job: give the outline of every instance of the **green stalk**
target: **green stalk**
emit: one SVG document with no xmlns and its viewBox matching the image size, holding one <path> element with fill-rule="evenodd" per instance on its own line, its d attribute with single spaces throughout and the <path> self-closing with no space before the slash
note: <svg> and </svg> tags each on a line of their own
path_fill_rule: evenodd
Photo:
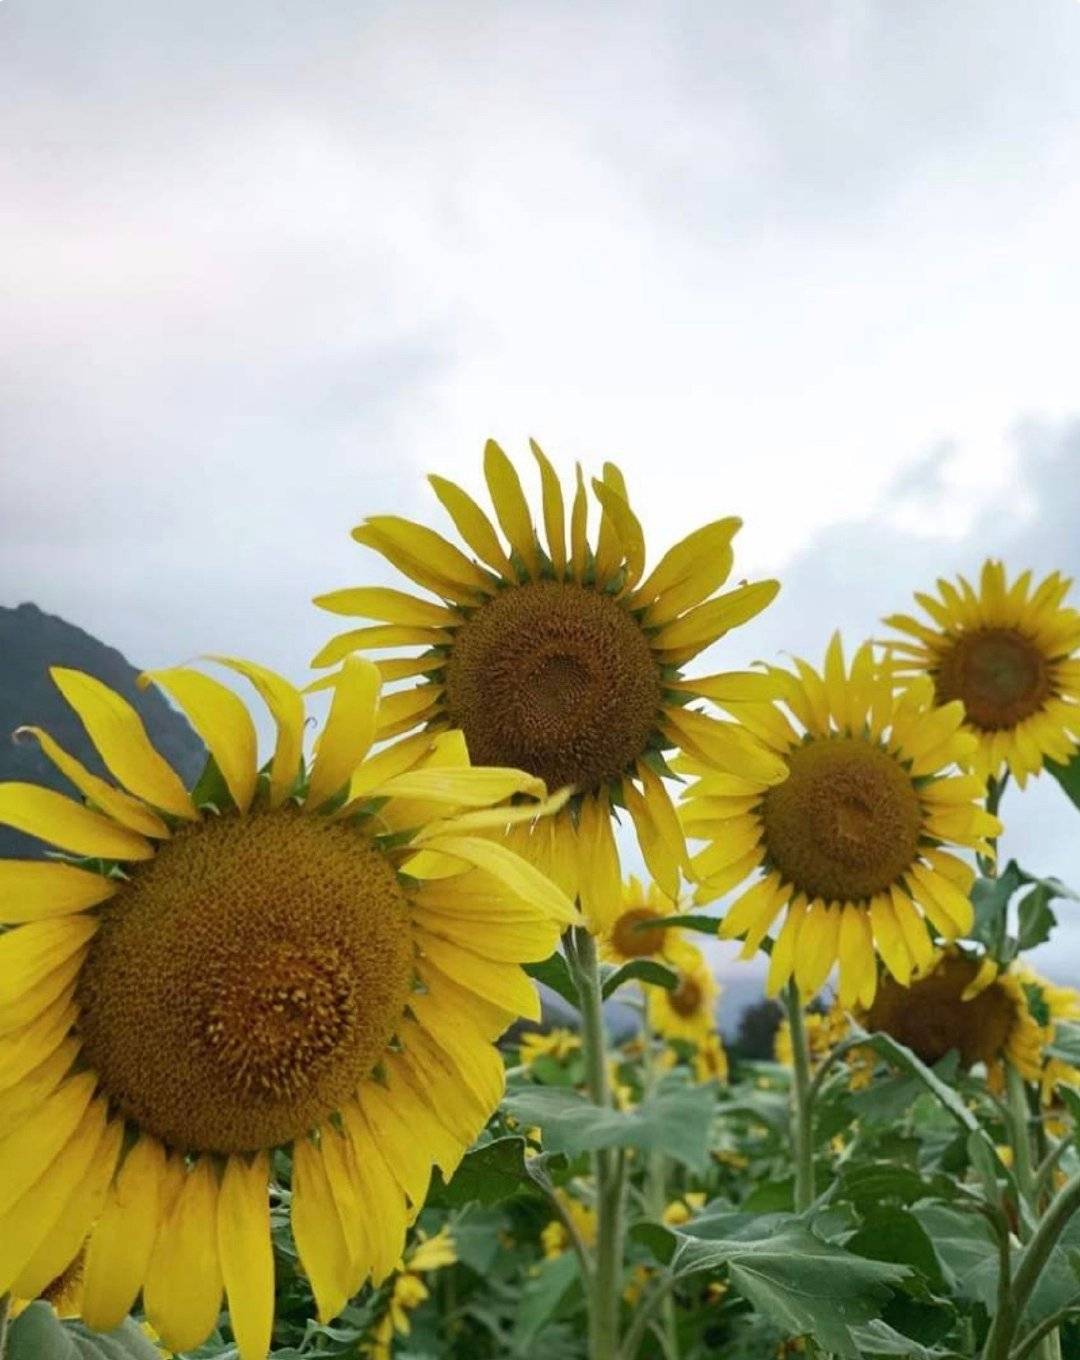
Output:
<svg viewBox="0 0 1080 1360">
<path fill-rule="evenodd" d="M 587 1294 L 589 1314 L 590 1360 L 616 1360 L 619 1341 L 619 1310 L 623 1247 L 623 1202 L 625 1179 L 625 1159 L 623 1153 L 603 1148 L 592 1155 L 597 1191 L 597 1237 L 593 1278 Z M 600 976 L 595 941 L 588 931 L 578 928 L 574 933 L 573 962 L 579 1001 L 582 1042 L 588 1094 L 595 1105 L 606 1108 L 610 1105 Z"/>
<path fill-rule="evenodd" d="M 1036 1173 L 1033 1165 L 1029 1127 L 1030 1112 L 1026 1087 L 1023 1077 L 1011 1062 L 1006 1061 L 1007 1104 L 1009 1119 L 1010 1142 L 1012 1147 L 1014 1172 L 1020 1193 L 1033 1211 L 1037 1211 L 1035 1203 L 1037 1188 Z"/>
<path fill-rule="evenodd" d="M 645 1207 L 648 1215 L 660 1223 L 666 1206 L 668 1161 L 662 1149 L 657 1149 L 648 1154 L 645 1183 Z M 649 1026 L 647 997 L 642 986 L 643 1012 L 644 1071 L 643 1091 L 646 1098 L 650 1096 L 661 1074 L 660 1059 L 662 1050 Z M 666 1351 L 671 1360 L 678 1360 L 679 1354 L 677 1323 L 673 1298 L 668 1290 L 664 1295 L 660 1305 L 663 1326 L 667 1344 Z"/>
<path fill-rule="evenodd" d="M 801 1213 L 808 1209 L 815 1199 L 812 1124 L 812 1106 L 810 1098 L 810 1058 L 801 998 L 796 984 L 793 978 L 785 990 L 784 999 L 791 1036 L 794 1070 L 792 1088 L 792 1146 L 795 1169 L 795 1211 Z"/>
</svg>

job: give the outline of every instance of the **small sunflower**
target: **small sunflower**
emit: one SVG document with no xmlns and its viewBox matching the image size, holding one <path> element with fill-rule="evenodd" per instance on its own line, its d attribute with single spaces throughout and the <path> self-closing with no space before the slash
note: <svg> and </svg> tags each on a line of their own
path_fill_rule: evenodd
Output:
<svg viewBox="0 0 1080 1360">
<path fill-rule="evenodd" d="M 715 1029 L 715 1005 L 720 989 L 702 953 L 694 946 L 687 943 L 677 968 L 678 982 L 673 989 L 651 984 L 647 988 L 649 1025 L 653 1032 L 667 1039 L 685 1040 L 696 1045 L 706 1040 Z"/>
<path fill-rule="evenodd" d="M 556 1028 L 548 1032 L 538 1031 L 528 1032 L 523 1035 L 519 1047 L 519 1063 L 526 1068 L 531 1068 L 539 1058 L 548 1057 L 559 1063 L 564 1063 L 582 1048 L 579 1034 L 565 1028 Z"/>
<path fill-rule="evenodd" d="M 700 1083 L 715 1081 L 725 1085 L 729 1079 L 729 1062 L 727 1053 L 719 1032 L 714 1030 L 706 1035 L 696 1046 L 692 1058 L 692 1065 L 696 1081 Z"/>
<path fill-rule="evenodd" d="M 663 921 L 677 912 L 677 905 L 654 882 L 645 887 L 636 876 L 631 875 L 623 885 L 621 911 L 610 922 L 599 938 L 599 955 L 607 963 L 622 964 L 638 959 L 653 959 L 676 963 L 686 955 L 685 937 L 678 927 L 665 928 Z"/>
<path fill-rule="evenodd" d="M 595 1247 L 598 1233 L 598 1218 L 596 1208 L 557 1188 L 555 1193 L 564 1214 L 576 1230 L 581 1242 L 588 1247 Z M 551 1219 L 541 1232 L 540 1239 L 543 1255 L 549 1259 L 562 1255 L 571 1248 L 571 1236 L 562 1217 Z"/>
<path fill-rule="evenodd" d="M 431 1294 L 422 1277 L 426 1273 L 452 1265 L 458 1260 L 456 1248 L 449 1228 L 444 1228 L 432 1238 L 419 1240 L 404 1261 L 399 1262 L 391 1289 L 386 1311 L 376 1325 L 367 1353 L 375 1360 L 391 1360 L 394 1335 L 408 1335 L 411 1330 L 410 1313 L 423 1304 Z"/>
<path fill-rule="evenodd" d="M 845 1013 L 838 1007 L 833 1007 L 827 1012 L 809 1011 L 804 1014 L 804 1024 L 811 1065 L 814 1070 L 829 1056 L 835 1046 L 847 1037 L 849 1026 Z M 789 1022 L 784 1018 L 778 1027 L 774 1042 L 774 1060 L 786 1068 L 794 1068 L 794 1055 Z"/>
<path fill-rule="evenodd" d="M 212 803 L 194 798 L 150 742 L 135 709 L 97 680 L 70 669 L 51 672 L 120 787 L 92 774 L 40 729 L 28 729 L 88 804 L 30 784 L 0 784 L 0 820 L 82 860 L 0 861 L 0 1015 L 0 1289 L 33 1298 L 86 1247 L 82 1309 L 89 1326 L 115 1328 L 142 1291 L 145 1312 L 168 1346 L 182 1352 L 198 1346 L 214 1327 L 225 1292 L 242 1360 L 263 1360 L 270 1341 L 274 1293 L 268 1194 L 275 1148 L 291 1150 L 291 1227 L 323 1321 L 331 1319 L 368 1276 L 381 1281 L 400 1256 L 406 1226 L 423 1200 L 434 1163 L 448 1176 L 500 1100 L 504 1069 L 492 1041 L 518 1014 L 539 1018 L 536 991 L 518 963 L 548 956 L 573 913 L 568 899 L 485 831 L 544 807 L 497 808 L 502 799 L 540 796 L 540 781 L 513 771 L 468 768 L 459 740 L 427 734 L 366 759 L 377 726 L 378 674 L 369 662 L 351 661 L 340 674 L 308 779 L 302 777 L 303 698 L 286 681 L 251 662 L 228 661 L 264 698 L 278 726 L 274 757 L 260 773 L 252 717 L 233 691 L 190 669 L 161 671 L 151 677 L 185 708 L 221 772 Z"/>
<path fill-rule="evenodd" d="M 1039 773 L 1046 758 L 1067 764 L 1080 742 L 1080 611 L 1062 606 L 1072 581 L 1054 572 L 1033 588 L 1031 571 L 1022 572 L 1009 586 L 1002 563 L 988 560 L 982 568 L 978 593 L 963 576 L 956 585 L 939 578 L 937 596 L 917 592 L 915 598 L 930 617 L 930 624 L 901 613 L 887 617 L 885 623 L 915 639 L 888 643 L 898 677 L 930 675 L 939 704 L 962 700 L 968 730 L 978 738 L 971 766 L 983 782 L 1009 769 L 1022 787 L 1028 777 Z"/>
<path fill-rule="evenodd" d="M 732 569 L 731 541 L 741 522 L 730 517 L 705 525 L 680 542 L 645 576 L 645 542 L 620 472 L 610 463 L 591 485 L 601 513 L 595 544 L 587 536 L 588 499 L 580 471 L 569 516 L 558 478 L 541 449 L 532 444 L 541 477 L 545 545 L 541 542 L 516 470 L 498 444 L 487 443 L 483 464 L 504 544 L 483 509 L 456 484 L 433 475 L 430 481 L 472 557 L 427 527 L 393 516 L 373 516 L 353 531 L 355 541 L 374 549 L 442 603 L 383 588 L 343 589 L 316 598 L 329 612 L 379 621 L 334 637 L 313 660 L 314 666 L 332 666 L 357 650 L 405 646 L 424 649 L 419 656 L 379 663 L 386 678 L 415 682 L 386 699 L 383 736 L 406 732 L 422 724 L 463 731 L 472 759 L 523 769 L 553 788 L 573 787 L 573 803 L 541 829 L 519 831 L 519 849 L 581 903 L 591 929 L 603 930 L 620 900 L 619 856 L 610 821 L 616 804 L 629 812 L 649 871 L 671 898 L 688 863 L 685 843 L 665 783 L 665 752 L 680 748 L 722 769 L 768 784 L 784 778 L 784 766 L 746 731 L 688 707 L 695 698 L 762 696 L 768 684 L 763 676 L 726 675 L 683 679 L 680 668 L 722 636 L 766 608 L 779 589 L 774 580 L 743 585 L 716 597 Z"/>
<path fill-rule="evenodd" d="M 1040 1080 L 1045 1047 L 1053 1033 L 1032 1012 L 1028 989 L 1033 975 L 1021 967 L 998 973 L 995 965 L 950 947 L 941 953 L 930 969 L 904 986 L 885 976 L 871 1007 L 856 1011 L 856 1017 L 868 1031 L 887 1033 L 913 1051 L 925 1064 L 933 1065 L 955 1049 L 964 1068 L 984 1063 L 991 1088 L 1000 1092 L 1004 1083 L 1004 1061 L 1009 1060 L 1027 1081 Z"/>
<path fill-rule="evenodd" d="M 713 842 L 695 857 L 699 902 L 721 896 L 761 869 L 762 873 L 728 910 L 719 933 L 725 938 L 746 937 L 742 957 L 752 958 L 783 908 L 787 914 L 773 946 L 766 989 L 773 996 L 793 974 L 804 997 L 816 994 L 839 957 L 841 1003 L 870 1005 L 877 982 L 875 947 L 901 984 L 932 960 L 933 946 L 918 908 L 947 941 L 963 936 L 971 928 L 973 868 L 947 849 L 949 845 L 993 853 L 985 838 L 1000 833 L 1000 823 L 975 802 L 983 788 L 976 776 L 952 773 L 970 757 L 976 738 L 960 730 L 964 711 L 957 701 L 936 709 L 928 677 L 895 696 L 888 668 L 876 665 L 869 643 L 859 648 L 848 671 L 838 635 L 828 647 L 823 674 L 796 659 L 797 674 L 769 667 L 770 677 L 784 685 L 784 703 L 731 705 L 747 728 L 767 742 L 784 761 L 790 776 L 775 787 L 711 769 L 697 761 L 682 760 L 679 769 L 700 776 L 685 797 L 683 817 L 686 834 Z"/>
</svg>

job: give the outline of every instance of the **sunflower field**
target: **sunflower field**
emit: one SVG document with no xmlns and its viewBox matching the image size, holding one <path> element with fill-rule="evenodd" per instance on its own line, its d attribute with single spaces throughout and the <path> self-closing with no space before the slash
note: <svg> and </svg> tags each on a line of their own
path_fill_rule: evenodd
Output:
<svg viewBox="0 0 1080 1360">
<path fill-rule="evenodd" d="M 186 788 L 127 701 L 92 675 L 56 666 L 50 674 L 112 778 L 96 775 L 40 727 L 20 728 L 82 796 L 17 782 L 0 785 L 0 821 L 42 842 L 42 858 L 0 861 L 0 1360 L 331 1360 L 780 1360 L 1077 1360 L 1080 1345 L 1080 993 L 1041 976 L 1026 959 L 1078 900 L 1061 880 L 1037 876 L 997 848 L 1030 779 L 1052 780 L 1080 808 L 1080 616 L 1059 573 L 1040 581 L 988 560 L 976 582 L 940 580 L 868 640 L 823 636 L 820 656 L 758 663 L 741 649 L 739 627 L 770 606 L 778 581 L 731 582 L 737 518 L 710 520 L 653 559 L 621 473 L 612 463 L 567 487 L 534 443 L 535 497 L 493 441 L 483 454 L 491 511 L 440 475 L 429 480 L 448 522 L 438 528 L 374 512 L 352 534 L 400 575 L 402 589 L 362 583 L 329 590 L 314 604 L 351 627 L 331 635 L 297 685 L 252 660 L 221 656 L 143 675 L 184 712 L 210 754 L 196 787 Z M 710 937 L 737 942 L 765 975 L 765 1052 L 722 1042 Z M 251 701 L 275 741 L 261 754 Z"/>
</svg>

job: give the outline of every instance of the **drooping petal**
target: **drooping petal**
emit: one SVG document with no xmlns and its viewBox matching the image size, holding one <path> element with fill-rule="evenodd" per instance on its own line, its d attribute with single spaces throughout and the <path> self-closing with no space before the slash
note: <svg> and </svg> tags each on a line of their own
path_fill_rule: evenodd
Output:
<svg viewBox="0 0 1080 1360">
<path fill-rule="evenodd" d="M 209 677 L 188 668 L 179 667 L 143 673 L 138 680 L 141 686 L 153 682 L 168 693 L 181 706 L 213 757 L 235 804 L 241 812 L 247 812 L 254 794 L 257 776 L 257 738 L 253 721 L 245 704 L 233 691 Z"/>
<path fill-rule="evenodd" d="M 331 707 L 321 734 L 312 768 L 306 802 L 308 807 L 315 809 L 339 792 L 362 762 L 374 739 L 380 680 L 377 668 L 362 658 L 353 657 L 346 659 L 338 676 Z"/>
<path fill-rule="evenodd" d="M 140 835 L 50 789 L 23 782 L 0 783 L 0 822 L 78 855 L 115 860 L 148 860 L 156 853 L 151 844 Z"/>
<path fill-rule="evenodd" d="M 221 1308 L 223 1285 L 217 1235 L 219 1184 L 212 1158 L 202 1156 L 186 1176 L 175 1203 L 163 1223 L 148 1264 L 143 1294 L 147 1317 L 170 1350 L 183 1351 L 198 1348 L 214 1328 Z"/>
<path fill-rule="evenodd" d="M 97 1084 L 97 1077 L 92 1072 L 83 1072 L 71 1078 L 0 1142 L 0 1219 L 48 1169 L 81 1122 Z"/>
<path fill-rule="evenodd" d="M 327 1325 L 339 1313 L 349 1297 L 352 1272 L 351 1256 L 339 1217 L 320 1150 L 307 1138 L 296 1141 L 293 1150 L 293 1194 L 291 1208 L 292 1229 L 300 1259 L 313 1291 L 319 1320 Z"/>
<path fill-rule="evenodd" d="M 217 1204 L 217 1245 L 231 1322 L 241 1360 L 265 1360 L 270 1344 L 274 1313 L 274 1265 L 271 1241 L 268 1186 L 270 1169 L 268 1155 L 263 1151 L 250 1159 L 237 1155 L 230 1156 L 226 1163 Z"/>
<path fill-rule="evenodd" d="M 1 860 L 0 865 L 0 923 L 15 924 L 81 912 L 106 900 L 116 892 L 119 881 L 69 865 L 44 861 Z"/>
<path fill-rule="evenodd" d="M 67 701 L 75 709 L 107 768 L 126 789 L 149 804 L 181 818 L 194 819 L 197 814 L 180 778 L 151 742 L 141 718 L 133 707 L 117 693 L 92 676 L 70 669 L 55 667 L 49 673 Z"/>
</svg>

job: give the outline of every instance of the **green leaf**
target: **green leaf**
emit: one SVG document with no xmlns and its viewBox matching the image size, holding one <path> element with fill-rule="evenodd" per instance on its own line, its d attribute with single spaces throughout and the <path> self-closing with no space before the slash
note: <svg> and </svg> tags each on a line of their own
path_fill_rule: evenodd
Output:
<svg viewBox="0 0 1080 1360">
<path fill-rule="evenodd" d="M 160 1360 L 160 1353 L 132 1320 L 128 1319 L 117 1328 L 106 1334 L 93 1333 L 79 1322 L 60 1321 L 48 1304 L 38 1302 L 30 1305 L 11 1325 L 8 1333 L 7 1360 Z"/>
<path fill-rule="evenodd" d="M 950 1291 L 966 1299 L 982 1303 L 991 1312 L 996 1308 L 999 1263 L 997 1245 L 991 1228 L 983 1215 L 938 1204 L 916 1205 L 911 1211 L 927 1233 L 950 1286 Z"/>
<path fill-rule="evenodd" d="M 862 1033 L 854 1036 L 840 1045 L 836 1051 L 841 1053 L 855 1047 L 871 1049 L 903 1071 L 916 1078 L 962 1126 L 968 1132 L 987 1137 L 975 1116 L 960 1095 L 912 1052 L 887 1034 L 878 1032 L 870 1034 Z"/>
<path fill-rule="evenodd" d="M 633 1147 L 643 1151 L 661 1150 L 691 1170 L 703 1172 L 708 1164 L 708 1148 L 711 1120 L 717 1103 L 711 1086 L 689 1086 L 665 1080 L 641 1104 L 626 1112 L 597 1106 L 579 1093 L 559 1088 L 521 1088 L 505 1097 L 502 1108 L 525 1126 L 540 1126 L 547 1151 L 574 1153 L 612 1147 Z"/>
<path fill-rule="evenodd" d="M 577 991 L 567 963 L 562 954 L 556 951 L 548 959 L 522 965 L 529 976 L 549 987 L 576 1010 L 579 1004 Z"/>
<path fill-rule="evenodd" d="M 467 1153 L 448 1184 L 442 1181 L 439 1171 L 434 1172 L 427 1204 L 456 1209 L 472 1203 L 491 1205 L 509 1198 L 530 1182 L 525 1161 L 525 1140 L 515 1135 L 494 1140 Z"/>
<path fill-rule="evenodd" d="M 1033 888 L 1019 901 L 1018 908 L 1019 931 L 1018 936 L 1020 950 L 1028 950 L 1046 941 L 1057 922 L 1055 915 L 1049 906 L 1049 901 L 1056 895 L 1046 883 L 1040 883 Z"/>
<path fill-rule="evenodd" d="M 1053 1041 L 1046 1048 L 1046 1052 L 1053 1056 L 1061 1059 L 1072 1065 L 1080 1066 L 1080 1022 L 1062 1021 L 1056 1024 Z"/>
<path fill-rule="evenodd" d="M 847 1248 L 854 1253 L 874 1260 L 909 1266 L 918 1272 L 936 1292 L 945 1289 L 944 1278 L 932 1243 L 924 1227 L 909 1210 L 895 1206 L 884 1205 L 867 1215 L 860 1230 L 846 1242 Z"/>
<path fill-rule="evenodd" d="M 869 1355 L 900 1357 L 904 1360 L 955 1360 L 959 1360 L 959 1353 L 926 1347 L 899 1332 L 882 1320 L 876 1319 L 866 1324 L 852 1328 L 852 1335 L 861 1351 Z"/>
<path fill-rule="evenodd" d="M 1080 808 L 1080 752 L 1076 753 L 1067 765 L 1062 765 L 1049 759 L 1045 760 L 1045 767 L 1052 774 L 1074 805 Z"/>
<path fill-rule="evenodd" d="M 515 1315 L 514 1340 L 517 1348 L 521 1348 L 523 1354 L 528 1354 L 528 1344 L 556 1313 L 572 1286 L 580 1282 L 580 1267 L 576 1254 L 568 1251 L 554 1258 L 542 1261 L 525 1286 Z"/>
<path fill-rule="evenodd" d="M 716 935 L 722 922 L 722 918 L 711 917 L 696 913 L 688 913 L 669 916 L 664 918 L 664 928 L 677 927 L 705 934 Z"/>
<path fill-rule="evenodd" d="M 971 898 L 974 910 L 974 923 L 971 934 L 972 938 L 983 944 L 995 958 L 1005 962 L 1009 900 L 1026 879 L 1015 860 L 1010 860 L 1003 871 L 995 878 L 980 877 L 972 885 Z"/>
<path fill-rule="evenodd" d="M 637 980 L 671 990 L 677 988 L 679 980 L 676 972 L 657 961 L 646 959 L 637 959 L 626 963 L 609 974 L 602 985 L 602 996 L 605 1001 L 620 987 L 630 981 Z"/>
<path fill-rule="evenodd" d="M 731 1284 L 779 1327 L 794 1335 L 811 1334 L 821 1347 L 854 1360 L 861 1354 L 850 1328 L 876 1320 L 890 1295 L 890 1286 L 899 1285 L 911 1275 L 909 1267 L 870 1260 L 819 1239 L 802 1221 L 781 1215 L 748 1216 L 737 1212 L 703 1216 L 693 1222 L 693 1235 L 673 1232 L 677 1245 L 668 1267 L 679 1277 L 726 1266 Z"/>
</svg>

